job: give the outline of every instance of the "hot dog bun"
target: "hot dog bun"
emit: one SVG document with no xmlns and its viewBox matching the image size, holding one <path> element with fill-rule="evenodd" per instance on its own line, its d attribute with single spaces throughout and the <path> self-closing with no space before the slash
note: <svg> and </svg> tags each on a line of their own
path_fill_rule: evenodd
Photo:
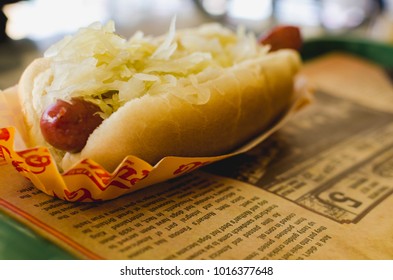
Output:
<svg viewBox="0 0 393 280">
<path fill-rule="evenodd" d="M 191 87 L 175 87 L 172 91 L 154 95 L 147 94 L 129 101 L 103 121 L 101 125 L 95 129 L 88 139 L 84 148 L 78 153 L 69 153 L 55 152 L 60 167 L 66 170 L 81 159 L 92 158 L 108 170 L 113 171 L 126 155 L 134 155 L 154 165 L 165 156 L 212 156 L 230 152 L 261 132 L 290 105 L 293 95 L 295 77 L 302 64 L 298 52 L 291 50 L 279 50 L 265 55 L 243 61 L 222 69 L 221 74 L 211 79 L 204 78 L 200 86 L 210 91 L 209 101 L 196 104 L 179 97 L 187 94 Z M 39 58 L 26 69 L 19 82 L 19 92 L 27 123 L 30 130 L 31 145 L 47 145 L 40 132 L 39 121 L 41 112 L 32 95 L 45 91 L 51 79 L 38 83 L 36 77 L 50 71 L 50 58 Z"/>
</svg>

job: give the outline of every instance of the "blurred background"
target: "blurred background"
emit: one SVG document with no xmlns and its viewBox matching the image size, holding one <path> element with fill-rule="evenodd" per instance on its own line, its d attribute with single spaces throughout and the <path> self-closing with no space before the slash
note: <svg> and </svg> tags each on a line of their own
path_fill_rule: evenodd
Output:
<svg viewBox="0 0 393 280">
<path fill-rule="evenodd" d="M 115 20 L 117 33 L 125 37 L 129 37 L 137 30 L 143 30 L 145 34 L 157 35 L 166 32 L 171 18 L 177 15 L 177 28 L 196 26 L 205 22 L 218 21 L 230 27 L 234 27 L 241 24 L 258 35 L 278 24 L 291 24 L 300 26 L 305 39 L 332 34 L 336 35 L 364 37 L 393 44 L 393 19 L 393 0 L 0 0 L 0 90 L 16 83 L 24 67 L 36 57 L 41 55 L 51 44 L 60 39 L 65 35 L 74 33 L 77 29 L 96 21 L 105 22 L 109 20 Z"/>
<path fill-rule="evenodd" d="M 177 15 L 177 28 L 196 26 L 205 22 L 218 21 L 232 28 L 241 24 L 258 35 L 278 24 L 290 24 L 300 26 L 305 39 L 329 36 L 353 36 L 382 42 L 393 45 L 393 0 L 0 0 L 0 90 L 16 84 L 24 68 L 35 58 L 41 56 L 46 49 L 65 35 L 74 33 L 79 28 L 96 21 L 104 22 L 115 20 L 117 33 L 127 38 L 139 29 L 146 34 L 157 35 L 167 31 L 172 17 Z M 29 250 L 31 245 L 40 248 L 39 244 L 46 244 L 22 227 L 17 229 L 10 219 L 0 213 L 0 258 L 12 259 L 17 258 L 51 258 L 54 253 L 56 258 L 63 256 L 54 245 L 52 252 L 46 245 L 45 250 Z"/>
</svg>

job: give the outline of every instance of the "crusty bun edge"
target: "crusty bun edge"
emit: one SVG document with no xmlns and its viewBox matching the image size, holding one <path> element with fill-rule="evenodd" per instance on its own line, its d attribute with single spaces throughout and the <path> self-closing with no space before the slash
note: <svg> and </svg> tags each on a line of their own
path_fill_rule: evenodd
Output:
<svg viewBox="0 0 393 280">
<path fill-rule="evenodd" d="M 200 105 L 192 104 L 176 96 L 180 94 L 146 95 L 128 102 L 103 122 L 90 136 L 85 146 L 80 153 L 72 154 L 67 152 L 62 159 L 60 164 L 63 169 L 68 169 L 77 162 L 85 158 L 90 158 L 99 163 L 109 171 L 113 171 L 126 155 L 137 156 L 151 164 L 155 164 L 165 156 L 211 156 L 223 154 L 231 151 L 258 134 L 263 130 L 281 113 L 288 107 L 292 99 L 294 78 L 301 65 L 301 61 L 297 52 L 290 50 L 280 50 L 254 60 L 246 61 L 225 70 L 223 75 L 205 83 L 211 91 L 211 98 L 206 104 Z M 31 130 L 32 143 L 42 144 L 42 136 L 35 135 L 40 116 L 35 115 L 34 110 L 31 106 L 31 96 L 35 76 L 48 67 L 48 62 L 40 58 L 27 68 L 20 81 L 19 92 L 26 115 L 27 123 Z"/>
<path fill-rule="evenodd" d="M 22 110 L 23 110 L 26 125 L 30 136 L 28 145 L 30 146 L 43 145 L 45 142 L 41 134 L 39 125 L 39 121 L 40 117 L 37 112 L 34 108 L 32 95 L 34 88 L 34 79 L 41 73 L 47 70 L 50 66 L 50 60 L 43 58 L 38 58 L 33 61 L 25 70 L 22 74 L 18 84 L 18 92 Z"/>
</svg>

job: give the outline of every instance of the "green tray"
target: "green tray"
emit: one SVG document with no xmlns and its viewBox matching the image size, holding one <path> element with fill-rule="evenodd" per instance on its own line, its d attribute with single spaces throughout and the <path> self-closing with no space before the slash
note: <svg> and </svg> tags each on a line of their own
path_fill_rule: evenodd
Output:
<svg viewBox="0 0 393 280">
<path fill-rule="evenodd" d="M 0 260 L 62 260 L 75 259 L 75 257 L 57 246 L 43 238 L 28 228 L 0 211 Z"/>
<path fill-rule="evenodd" d="M 306 61 L 322 55 L 329 52 L 336 51 L 347 52 L 356 55 L 374 62 L 388 69 L 393 67 L 393 46 L 375 41 L 358 38 L 328 37 L 313 39 L 305 42 L 301 51 L 302 58 Z"/>
<path fill-rule="evenodd" d="M 25 226 L 0 212 L 0 259 L 45 259 L 49 260 L 54 259 L 75 259 L 75 257 L 52 243 L 43 238 Z M 342 51 L 357 55 L 375 62 L 387 69 L 393 69 L 393 47 L 385 44 L 354 38 L 327 37 L 310 40 L 305 42 L 301 52 L 303 59 L 307 61 L 311 59 L 332 51 Z"/>
</svg>

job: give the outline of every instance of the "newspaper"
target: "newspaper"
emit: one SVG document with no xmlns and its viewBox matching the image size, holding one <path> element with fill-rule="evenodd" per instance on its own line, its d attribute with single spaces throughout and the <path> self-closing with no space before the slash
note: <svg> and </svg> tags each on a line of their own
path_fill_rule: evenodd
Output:
<svg viewBox="0 0 393 280">
<path fill-rule="evenodd" d="M 110 201 L 94 203 L 71 203 L 49 196 L 38 190 L 9 167 L 0 167 L 0 208 L 58 245 L 83 259 L 373 259 L 393 259 L 393 195 L 393 96 L 391 82 L 382 70 L 370 63 L 347 55 L 333 54 L 306 65 L 304 72 L 315 85 L 316 90 L 314 102 L 295 116 L 292 120 L 265 142 L 248 152 L 213 164 L 178 178 L 167 181 Z M 363 86 L 365 78 L 373 75 L 379 79 L 368 79 L 367 87 Z M 371 91 L 373 83 L 377 92 Z M 345 94 L 338 93 L 345 87 Z"/>
</svg>

